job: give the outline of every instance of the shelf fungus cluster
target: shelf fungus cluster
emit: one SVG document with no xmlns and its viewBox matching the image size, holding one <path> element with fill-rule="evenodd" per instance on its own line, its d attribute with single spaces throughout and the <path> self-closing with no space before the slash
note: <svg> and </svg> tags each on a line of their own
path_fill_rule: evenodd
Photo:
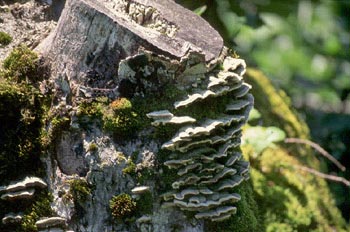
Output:
<svg viewBox="0 0 350 232">
<path fill-rule="evenodd" d="M 0 199 L 4 201 L 8 201 L 13 203 L 15 205 L 19 203 L 24 203 L 25 201 L 29 201 L 35 197 L 36 190 L 47 188 L 47 184 L 40 178 L 36 177 L 26 177 L 24 180 L 15 182 L 5 186 L 0 186 Z M 23 213 L 19 212 L 13 213 L 14 212 L 9 212 L 2 218 L 1 222 L 4 224 L 17 224 L 21 222 L 23 217 Z"/>
<path fill-rule="evenodd" d="M 0 186 L 0 198 L 3 200 L 10 200 L 29 199 L 33 197 L 35 192 L 36 187 L 40 189 L 48 187 L 47 186 L 47 185 L 42 179 L 35 177 L 27 177 L 22 181 L 17 182 L 6 186 Z"/>
<path fill-rule="evenodd" d="M 204 118 L 199 119 L 187 116 L 175 116 L 167 110 L 152 112 L 146 115 L 154 120 L 153 125 L 158 126 L 165 124 L 181 124 L 180 129 L 170 140 L 162 145 L 162 149 L 168 150 L 171 154 L 168 161 L 164 163 L 167 167 L 177 170 L 177 180 L 172 183 L 172 190 L 164 195 L 164 200 L 168 202 L 167 205 L 176 206 L 185 211 L 193 211 L 195 219 L 208 219 L 212 221 L 219 221 L 227 219 L 237 211 L 234 202 L 240 201 L 240 195 L 234 193 L 234 188 L 249 177 L 249 163 L 241 160 L 240 144 L 241 128 L 246 121 L 253 104 L 253 97 L 249 93 L 250 86 L 243 82 L 242 77 L 245 71 L 245 64 L 244 60 L 226 57 L 222 63 L 222 69 L 207 73 L 204 78 L 190 94 L 179 101 L 175 102 L 173 110 L 180 114 L 182 109 L 188 108 L 186 112 L 197 104 L 213 104 L 217 101 L 224 99 L 226 103 L 221 112 L 217 112 L 215 118 Z"/>
</svg>

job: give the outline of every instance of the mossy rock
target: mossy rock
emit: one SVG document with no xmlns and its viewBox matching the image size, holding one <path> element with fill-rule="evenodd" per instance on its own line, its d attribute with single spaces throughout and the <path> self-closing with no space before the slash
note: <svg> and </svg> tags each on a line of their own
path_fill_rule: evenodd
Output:
<svg viewBox="0 0 350 232">
<path fill-rule="evenodd" d="M 267 231 L 347 231 L 348 229 L 345 221 L 338 210 L 335 205 L 335 200 L 332 196 L 325 180 L 308 173 L 299 170 L 298 167 L 305 166 L 320 170 L 322 165 L 315 156 L 314 151 L 307 147 L 300 147 L 300 145 L 288 144 L 281 142 L 277 146 L 266 148 L 257 157 L 250 145 L 243 146 L 244 157 L 251 162 L 251 180 L 254 194 L 254 198 L 260 213 L 262 220 L 260 227 Z M 253 86 L 252 92 L 255 97 L 255 107 L 262 115 L 260 124 L 266 127 L 273 126 L 278 127 L 285 131 L 287 137 L 295 137 L 305 139 L 309 139 L 309 130 L 306 124 L 296 113 L 292 108 L 289 99 L 284 92 L 277 90 L 263 73 L 253 69 L 249 69 L 246 76 L 246 81 Z M 249 199 L 242 198 L 243 202 Z"/>
</svg>

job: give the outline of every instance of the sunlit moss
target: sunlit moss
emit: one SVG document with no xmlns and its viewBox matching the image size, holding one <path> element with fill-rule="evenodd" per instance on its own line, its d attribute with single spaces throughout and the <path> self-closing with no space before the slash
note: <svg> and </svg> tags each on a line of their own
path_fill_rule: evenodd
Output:
<svg viewBox="0 0 350 232">
<path fill-rule="evenodd" d="M 24 45 L 20 45 L 19 47 L 15 48 L 3 62 L 4 73 L 3 75 L 8 78 L 14 79 L 15 81 L 19 82 L 27 80 L 32 82 L 36 82 L 44 77 L 38 75 L 38 55 L 34 52 Z"/>
<path fill-rule="evenodd" d="M 91 195 L 92 189 L 90 185 L 88 184 L 86 180 L 82 179 L 75 179 L 70 182 L 70 187 L 68 192 L 65 197 L 67 198 L 71 198 L 74 202 L 76 204 L 82 204 L 87 201 L 90 195 Z"/>
<path fill-rule="evenodd" d="M 123 174 L 127 174 L 131 175 L 135 174 L 136 165 L 135 164 L 131 159 L 128 159 L 126 162 L 126 167 L 122 169 Z"/>
<path fill-rule="evenodd" d="M 112 133 L 117 138 L 122 138 L 129 137 L 133 135 L 138 131 L 141 126 L 139 123 L 137 113 L 133 109 L 131 102 L 125 98 L 119 98 L 111 103 L 108 108 L 104 113 L 103 118 L 103 126 L 104 130 Z"/>
<path fill-rule="evenodd" d="M 34 232 L 38 231 L 38 230 L 35 224 L 41 217 L 48 217 L 53 215 L 53 210 L 52 210 L 50 205 L 53 199 L 52 195 L 51 194 L 46 192 L 47 191 L 43 191 L 35 197 L 35 200 L 33 204 L 28 208 L 26 210 L 25 214 L 21 223 L 20 230 L 18 231 L 27 232 Z"/>
<path fill-rule="evenodd" d="M 309 135 L 309 130 L 305 122 L 300 119 L 292 108 L 290 100 L 282 90 L 277 90 L 263 73 L 255 69 L 247 69 L 246 78 L 247 82 L 252 85 L 251 93 L 255 96 L 255 106 L 258 111 L 262 114 L 263 121 L 268 125 L 274 125 L 282 129 L 291 137 L 307 138 Z"/>
<path fill-rule="evenodd" d="M 11 43 L 12 42 L 12 38 L 8 33 L 1 31 L 0 32 L 0 47 L 3 47 Z"/>
</svg>

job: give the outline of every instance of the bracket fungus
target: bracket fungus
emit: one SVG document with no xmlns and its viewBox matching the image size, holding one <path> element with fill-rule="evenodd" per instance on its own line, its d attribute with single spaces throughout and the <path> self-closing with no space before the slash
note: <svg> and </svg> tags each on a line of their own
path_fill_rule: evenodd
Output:
<svg viewBox="0 0 350 232">
<path fill-rule="evenodd" d="M 41 179 L 37 177 L 26 177 L 24 180 L 16 182 L 6 186 L 0 186 L 0 195 L 2 200 L 10 200 L 25 199 L 29 199 L 33 197 L 35 192 L 35 189 L 42 189 L 47 187 L 47 184 Z"/>
<path fill-rule="evenodd" d="M 152 125 L 157 126 L 160 124 L 181 124 L 192 123 L 196 122 L 196 119 L 187 116 L 179 117 L 174 117 L 174 115 L 167 110 L 162 110 L 164 111 L 157 111 L 149 113 L 146 116 L 155 120 L 156 121 L 152 122 Z"/>
<path fill-rule="evenodd" d="M 23 218 L 23 213 L 16 213 L 18 214 L 13 213 L 9 213 L 5 215 L 6 216 L 2 218 L 2 223 L 5 224 L 15 224 L 21 222 Z"/>
<path fill-rule="evenodd" d="M 213 118 L 197 119 L 194 115 L 177 117 L 167 109 L 146 114 L 150 118 L 155 120 L 152 125 L 159 126 L 176 121 L 185 123 L 171 139 L 162 145 L 162 149 L 170 151 L 169 160 L 163 163 L 169 168 L 177 170 L 177 179 L 172 184 L 172 190 L 163 196 L 166 205 L 179 207 L 182 211 L 193 211 L 195 219 L 208 219 L 212 221 L 219 221 L 224 220 L 235 214 L 237 209 L 233 204 L 240 200 L 240 196 L 234 192 L 234 188 L 249 177 L 248 173 L 249 163 L 241 159 L 240 144 L 241 128 L 247 120 L 254 101 L 253 96 L 248 93 L 251 87 L 242 81 L 246 65 L 244 60 L 230 57 L 225 57 L 221 64 L 223 68 L 219 71 L 214 69 L 205 74 L 205 78 L 201 80 L 202 84 L 192 86 L 191 94 L 174 103 L 174 112 L 181 113 L 181 109 L 190 109 L 200 103 L 209 104 L 221 99 L 228 99 L 224 109 Z"/>
</svg>

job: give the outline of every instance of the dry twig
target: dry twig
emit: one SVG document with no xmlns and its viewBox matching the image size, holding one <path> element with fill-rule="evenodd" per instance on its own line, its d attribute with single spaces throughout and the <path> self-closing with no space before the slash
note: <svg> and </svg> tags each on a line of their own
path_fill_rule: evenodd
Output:
<svg viewBox="0 0 350 232">
<path fill-rule="evenodd" d="M 340 177 L 323 173 L 311 168 L 299 165 L 291 165 L 294 167 L 298 169 L 315 175 L 316 176 L 329 180 L 342 183 L 347 186 L 349 187 L 350 185 L 350 181 L 342 177 Z"/>
<path fill-rule="evenodd" d="M 344 166 L 329 153 L 320 146 L 320 145 L 309 140 L 297 138 L 286 138 L 284 142 L 287 143 L 294 143 L 305 144 L 310 146 L 320 153 L 322 155 L 325 157 L 338 167 L 340 170 L 345 171 L 346 169 L 346 167 Z"/>
</svg>

